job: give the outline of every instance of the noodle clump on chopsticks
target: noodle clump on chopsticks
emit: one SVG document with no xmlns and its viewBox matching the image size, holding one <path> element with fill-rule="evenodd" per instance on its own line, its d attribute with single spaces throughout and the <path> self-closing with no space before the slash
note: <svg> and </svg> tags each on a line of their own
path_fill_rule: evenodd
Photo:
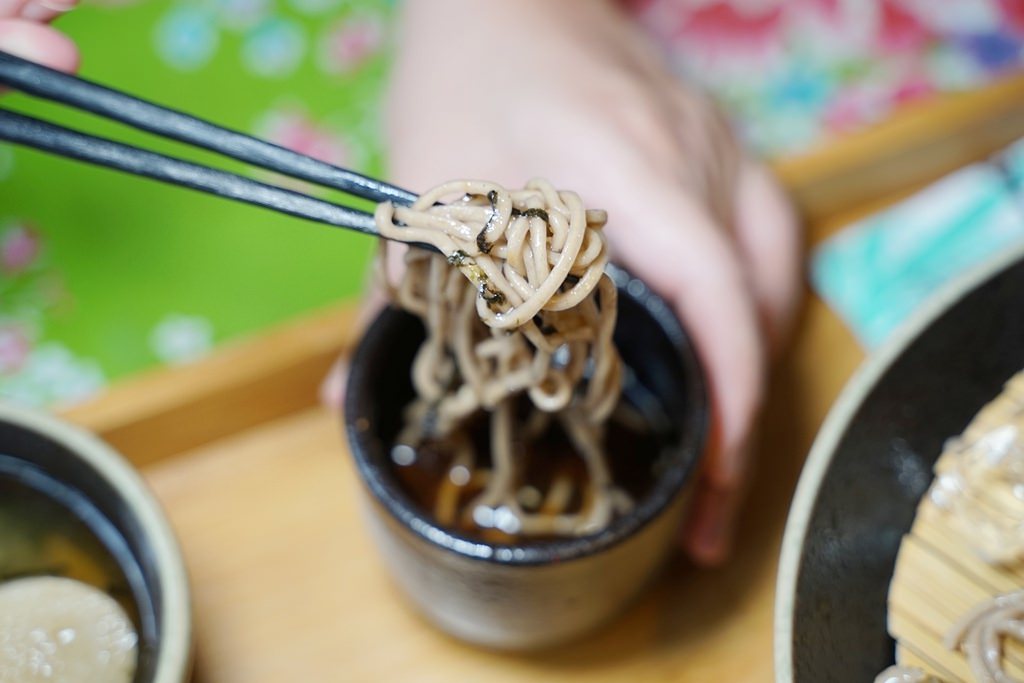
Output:
<svg viewBox="0 0 1024 683">
<path fill-rule="evenodd" d="M 412 377 L 416 397 L 406 410 L 404 428 L 397 437 L 396 447 L 417 449 L 427 442 L 442 442 L 454 453 L 448 476 L 441 482 L 433 512 L 439 523 L 447 526 L 467 517 L 477 527 L 522 536 L 591 534 L 633 506 L 630 497 L 613 482 L 604 451 L 605 426 L 621 394 L 622 364 L 612 340 L 616 316 L 617 288 L 604 271 L 608 258 L 604 212 L 587 210 L 576 193 L 555 190 L 547 181 L 533 180 L 523 189 L 511 191 L 488 181 L 451 181 L 424 194 L 410 207 L 380 204 L 375 217 L 383 237 L 431 246 L 437 249 L 410 248 L 405 257 L 406 270 L 397 282 L 384 282 L 392 303 L 422 319 L 427 335 L 413 362 Z M 519 452 L 546 431 L 553 420 L 561 427 L 586 466 L 586 482 L 557 479 L 544 494 L 527 496 Z M 466 422 L 482 410 L 489 416 L 490 467 L 483 465 L 466 433 Z M 464 506 L 458 502 L 466 485 L 476 485 L 480 491 Z M 516 409 L 527 396 L 529 410 Z M 387 243 L 383 241 L 381 264 L 386 257 Z"/>
</svg>

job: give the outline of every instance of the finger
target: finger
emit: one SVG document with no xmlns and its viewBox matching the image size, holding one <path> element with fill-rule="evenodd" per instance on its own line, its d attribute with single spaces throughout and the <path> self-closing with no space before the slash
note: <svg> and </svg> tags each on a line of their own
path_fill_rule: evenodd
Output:
<svg viewBox="0 0 1024 683">
<path fill-rule="evenodd" d="M 734 233 L 771 351 L 777 353 L 791 326 L 799 297 L 800 231 L 793 207 L 778 183 L 763 166 L 743 156 L 736 137 L 723 111 L 699 92 L 684 87 L 671 90 L 675 104 L 679 145 L 685 152 L 689 173 L 685 175 L 698 191 L 717 221 Z"/>
<path fill-rule="evenodd" d="M 343 355 L 338 357 L 322 382 L 319 389 L 320 402 L 327 408 L 333 411 L 341 410 L 344 403 L 345 389 L 349 368 L 348 357 Z"/>
<path fill-rule="evenodd" d="M 683 545 L 686 552 L 697 564 L 707 567 L 719 566 L 727 560 L 732 550 L 737 514 L 745 492 L 743 488 L 720 488 L 712 482 L 702 479 L 697 487 L 694 500 L 690 507 L 683 534 Z"/>
<path fill-rule="evenodd" d="M 11 18 L 20 16 L 20 14 L 23 8 L 30 0 L 0 0 L 0 18 Z"/>
<path fill-rule="evenodd" d="M 799 222 L 791 203 L 777 182 L 763 166 L 747 159 L 741 166 L 735 193 L 735 233 L 740 253 L 750 277 L 751 286 L 772 352 L 780 349 L 792 326 L 799 300 L 802 238 Z"/>
<path fill-rule="evenodd" d="M 723 110 L 705 94 L 695 89 L 680 87 L 677 82 L 669 91 L 672 95 L 677 144 L 684 153 L 683 158 L 685 165 L 682 173 L 698 192 L 718 224 L 731 230 L 735 222 L 735 190 L 743 157 L 736 134 Z"/>
<path fill-rule="evenodd" d="M 76 4 L 76 0 L 28 0 L 22 7 L 20 13 L 20 17 L 28 20 L 42 23 L 51 21 L 57 17 L 72 10 Z"/>
<path fill-rule="evenodd" d="M 0 49 L 20 57 L 63 71 L 75 71 L 79 64 L 79 54 L 76 46 L 71 40 L 51 27 L 42 25 L 23 19 L 0 19 Z"/>
<path fill-rule="evenodd" d="M 728 535 L 742 492 L 742 484 L 748 463 L 747 438 L 763 392 L 765 359 L 755 305 L 737 255 L 725 230 L 716 225 L 700 202 L 662 179 L 633 173 L 628 202 L 611 207 L 621 223 L 609 226 L 609 235 L 625 262 L 672 303 L 694 341 L 708 379 L 713 416 L 712 433 L 703 470 L 696 515 L 689 531 L 694 539 L 718 538 L 717 546 L 706 540 L 694 540 L 694 547 L 707 548 L 706 556 L 712 558 L 728 549 L 722 538 Z"/>
<path fill-rule="evenodd" d="M 612 215 L 620 216 L 618 224 L 609 226 L 609 235 L 625 262 L 672 303 L 694 341 L 709 381 L 715 416 L 719 450 L 725 455 L 712 464 L 711 476 L 722 484 L 737 480 L 742 464 L 737 458 L 761 398 L 764 381 L 764 353 L 753 300 L 749 292 L 740 262 L 725 233 L 713 223 L 704 209 L 688 195 L 659 178 L 638 179 L 630 184 L 630 197 L 626 205 L 619 199 Z"/>
</svg>

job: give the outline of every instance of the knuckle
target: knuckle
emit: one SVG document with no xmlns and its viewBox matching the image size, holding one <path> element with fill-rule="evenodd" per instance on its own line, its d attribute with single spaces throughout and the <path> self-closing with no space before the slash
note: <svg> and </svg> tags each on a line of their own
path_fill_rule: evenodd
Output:
<svg viewBox="0 0 1024 683">
<path fill-rule="evenodd" d="M 737 494 L 742 490 L 746 475 L 746 468 L 733 466 L 709 466 L 703 476 L 703 484 L 718 495 L 728 495 Z"/>
</svg>

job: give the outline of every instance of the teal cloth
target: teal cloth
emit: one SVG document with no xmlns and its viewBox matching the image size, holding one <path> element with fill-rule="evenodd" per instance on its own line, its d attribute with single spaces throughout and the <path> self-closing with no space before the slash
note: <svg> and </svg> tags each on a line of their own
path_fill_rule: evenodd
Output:
<svg viewBox="0 0 1024 683">
<path fill-rule="evenodd" d="M 844 319 L 861 342 L 870 349 L 878 346 L 935 292 L 952 279 L 1009 248 L 1024 243 L 1024 195 L 1017 194 L 1007 165 L 987 162 L 963 168 L 895 206 L 850 226 L 825 242 L 811 255 L 811 280 L 817 291 Z M 1010 150 L 1019 172 L 1023 145 L 1019 144 Z"/>
</svg>

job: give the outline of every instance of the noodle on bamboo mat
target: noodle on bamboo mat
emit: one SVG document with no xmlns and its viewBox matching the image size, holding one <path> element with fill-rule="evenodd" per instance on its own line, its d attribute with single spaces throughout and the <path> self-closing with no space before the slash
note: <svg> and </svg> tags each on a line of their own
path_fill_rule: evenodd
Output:
<svg viewBox="0 0 1024 683">
<path fill-rule="evenodd" d="M 935 467 L 936 479 L 920 503 L 912 530 L 902 540 L 889 593 L 888 631 L 896 641 L 896 666 L 879 675 L 878 683 L 917 683 L 927 681 L 1001 683 L 1024 681 L 1024 372 L 1009 380 L 1003 393 L 979 412 L 961 437 L 949 440 Z"/>
</svg>

